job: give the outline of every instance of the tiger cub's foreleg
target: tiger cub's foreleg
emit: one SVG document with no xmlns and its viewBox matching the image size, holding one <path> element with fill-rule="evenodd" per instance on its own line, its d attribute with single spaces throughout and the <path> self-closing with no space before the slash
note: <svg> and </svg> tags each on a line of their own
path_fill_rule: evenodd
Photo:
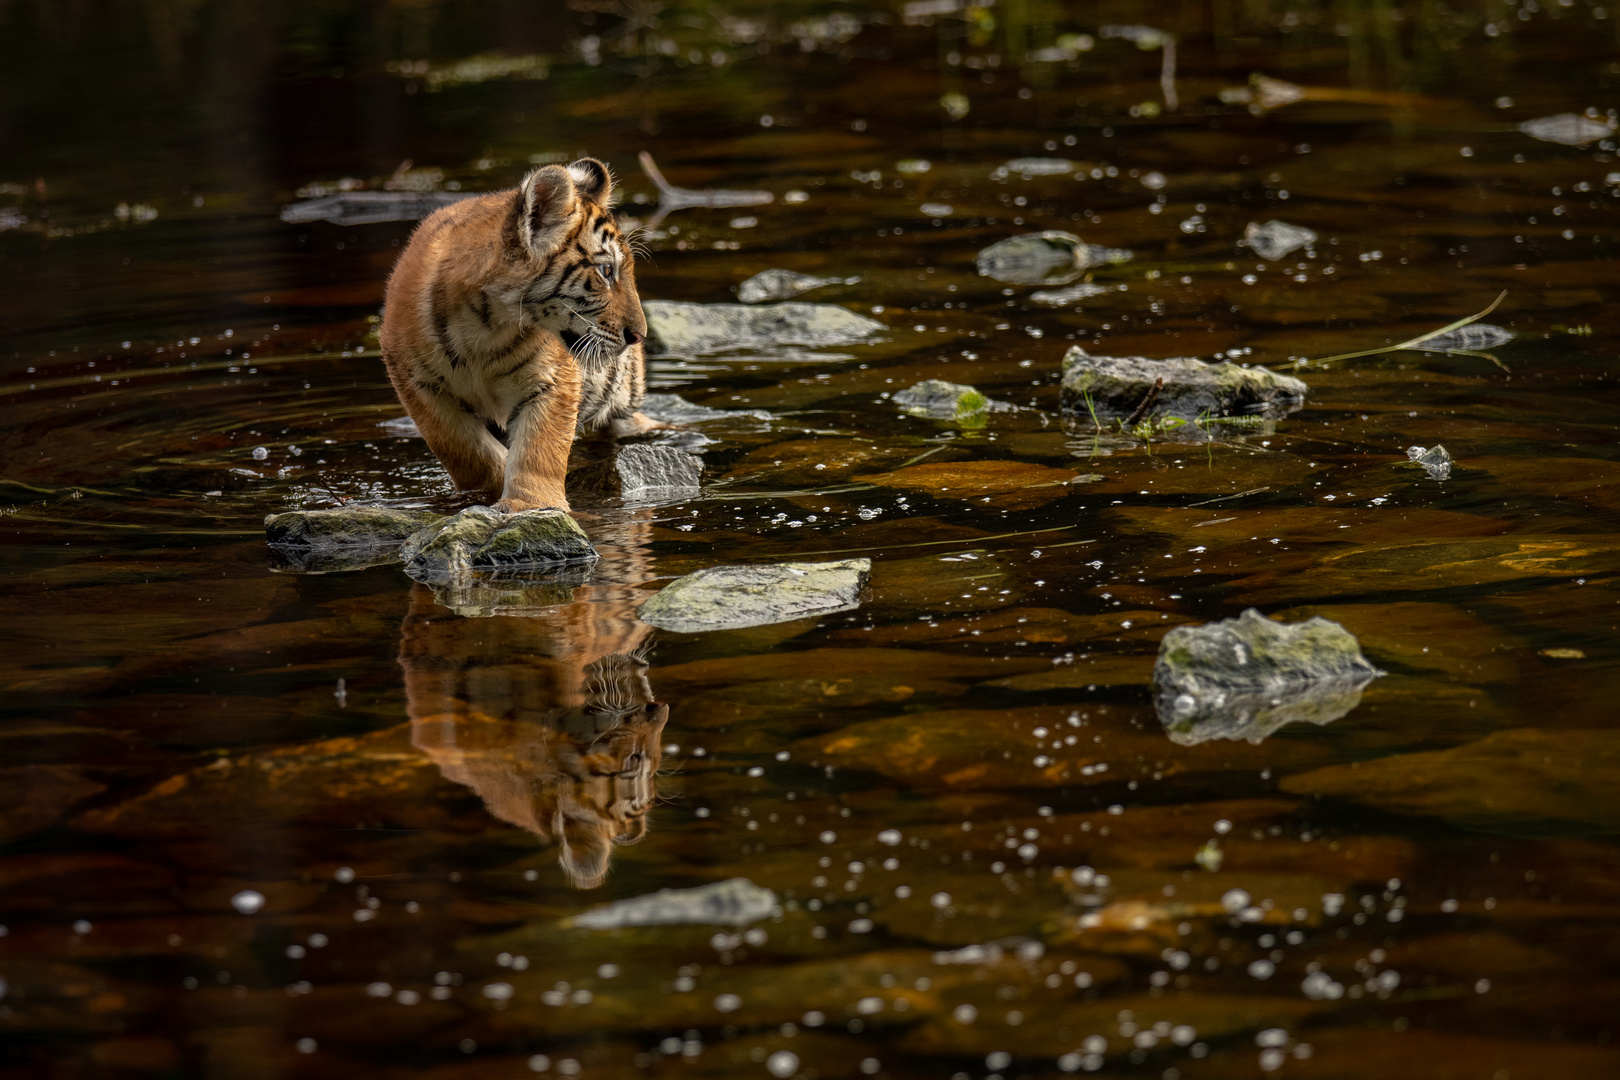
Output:
<svg viewBox="0 0 1620 1080">
<path fill-rule="evenodd" d="M 576 364 L 569 362 L 550 365 L 548 373 L 529 387 L 512 410 L 506 424 L 509 442 L 501 500 L 492 508 L 507 514 L 535 508 L 570 509 L 565 492 L 565 478 L 577 421 L 581 392 L 581 376 Z"/>
<path fill-rule="evenodd" d="M 389 364 L 389 373 L 399 398 L 431 450 L 449 473 L 459 490 L 478 493 L 486 499 L 492 499 L 503 489 L 507 467 L 507 451 L 470 409 L 440 388 L 420 385 L 405 372 L 398 372 Z"/>
</svg>

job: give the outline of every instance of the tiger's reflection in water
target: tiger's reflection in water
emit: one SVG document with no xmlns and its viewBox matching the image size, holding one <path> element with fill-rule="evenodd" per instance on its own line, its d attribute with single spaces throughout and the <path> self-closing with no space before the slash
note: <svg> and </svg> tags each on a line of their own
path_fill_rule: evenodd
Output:
<svg viewBox="0 0 1620 1080">
<path fill-rule="evenodd" d="M 573 886 L 593 889 L 606 878 L 614 846 L 636 843 L 646 835 L 669 706 L 654 702 L 646 672 L 650 627 L 636 619 L 635 609 L 645 595 L 632 585 L 648 575 L 648 559 L 632 535 L 624 546 L 598 544 L 603 555 L 590 584 L 576 588 L 569 602 L 528 610 L 526 614 L 466 618 L 436 604 L 431 588 L 417 584 L 403 625 L 401 651 L 413 743 L 437 764 L 445 777 L 476 790 L 493 816 L 557 845 L 559 862 Z M 645 523 L 631 520 L 624 525 L 632 533 Z"/>
</svg>

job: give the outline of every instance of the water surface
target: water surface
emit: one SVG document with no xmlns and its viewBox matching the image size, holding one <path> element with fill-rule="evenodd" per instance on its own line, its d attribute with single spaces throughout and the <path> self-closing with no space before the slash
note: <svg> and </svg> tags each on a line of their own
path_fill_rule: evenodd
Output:
<svg viewBox="0 0 1620 1080">
<path fill-rule="evenodd" d="M 1566 112 L 1613 124 L 1616 18 L 1591 3 L 1094 5 L 669 7 L 468 3 L 272 5 L 218 2 L 0 6 L 0 331 L 0 526 L 6 569 L 0 677 L 0 1072 L 14 1077 L 692 1075 L 740 1076 L 1577 1077 L 1613 1075 L 1620 903 L 1620 738 L 1613 732 L 1617 620 L 1615 143 L 1538 141 L 1517 125 Z M 423 442 L 401 429 L 373 336 L 386 273 L 413 223 L 283 222 L 282 207 L 337 188 L 491 191 L 583 152 L 613 165 L 651 255 L 637 269 L 644 297 L 727 303 L 742 280 L 772 266 L 846 280 L 802 297 L 862 311 L 887 328 L 871 345 L 657 359 L 655 388 L 731 414 L 662 437 L 703 453 L 705 493 L 677 504 L 576 506 L 603 558 L 592 577 L 450 606 L 390 565 L 318 576 L 271 572 L 263 515 L 356 500 L 451 510 L 461 504 Z M 1287 725 L 1263 740 L 1172 741 L 1155 715 L 1150 673 L 1162 634 L 1253 608 L 1290 622 L 1318 613 L 1348 626 L 1384 675 L 1337 721 Z M 1059 410 L 1059 359 L 1075 343 L 1101 354 L 1226 358 L 1303 377 L 1306 407 L 1276 423 L 1120 433 Z M 858 611 L 698 636 L 652 631 L 634 609 L 671 577 L 718 563 L 862 556 L 875 565 Z M 974 254 L 997 239 L 1046 228 L 1135 255 L 1077 280 L 1101 288 L 1055 307 L 976 271 Z M 776 894 L 779 913 L 747 924 L 590 929 L 567 921 L 606 902 L 742 877 Z M 1317 358 L 1398 343 L 1483 309 L 1506 290 L 1489 320 L 1515 336 L 1487 356 L 1404 351 L 1322 364 Z M 928 377 L 970 384 L 1011 407 L 963 425 L 905 417 L 888 396 Z M 769 205 L 655 215 L 642 149 L 680 186 L 768 190 Z M 1273 218 L 1315 231 L 1316 243 L 1269 261 L 1238 240 Z M 1172 109 L 1158 40 L 1103 29 L 1145 23 L 1176 38 Z M 1406 462 L 1406 448 L 1444 444 L 1456 465 L 1443 481 Z M 1269 109 L 1248 81 L 1256 71 L 1308 91 Z"/>
</svg>

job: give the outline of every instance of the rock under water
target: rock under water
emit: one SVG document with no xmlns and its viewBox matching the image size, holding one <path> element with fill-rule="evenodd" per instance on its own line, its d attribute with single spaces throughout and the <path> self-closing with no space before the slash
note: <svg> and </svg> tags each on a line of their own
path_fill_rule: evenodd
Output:
<svg viewBox="0 0 1620 1080">
<path fill-rule="evenodd" d="M 1012 284 L 1066 284 L 1088 268 L 1125 262 L 1133 258 L 1130 251 L 1087 244 L 1074 234 L 1057 229 L 1011 237 L 991 245 L 977 253 L 976 262 L 979 274 Z"/>
<path fill-rule="evenodd" d="M 331 509 L 297 510 L 268 515 L 264 520 L 273 569 L 299 573 L 327 573 L 361 569 L 398 561 L 398 551 L 402 543 L 414 533 L 443 519 L 443 515 L 429 511 L 398 509 L 374 506 L 350 505 Z"/>
<path fill-rule="evenodd" d="M 855 284 L 859 278 L 818 277 L 778 268 L 774 268 L 760 272 L 742 282 L 738 288 L 738 299 L 744 304 L 757 304 L 770 301 L 787 300 L 808 291 L 834 284 Z"/>
<path fill-rule="evenodd" d="M 833 562 L 711 567 L 679 578 L 667 585 L 644 604 L 639 611 L 641 620 L 668 631 L 687 633 L 758 626 L 853 609 L 859 605 L 859 595 L 869 576 L 872 561 L 859 558 Z"/>
<path fill-rule="evenodd" d="M 695 888 L 661 890 L 652 894 L 613 902 L 568 919 L 569 926 L 592 929 L 614 929 L 625 927 L 684 924 L 742 926 L 781 914 L 782 908 L 775 893 L 740 876 Z"/>
<path fill-rule="evenodd" d="M 1364 658 L 1356 637 L 1339 624 L 1320 617 L 1289 625 L 1269 620 L 1252 607 L 1237 618 L 1195 627 L 1175 627 L 1162 638 L 1153 676 L 1158 714 L 1172 740 L 1186 746 L 1217 738 L 1243 739 L 1256 744 L 1284 725 L 1301 720 L 1323 725 L 1343 716 L 1358 704 L 1363 687 L 1381 673 Z"/>
</svg>

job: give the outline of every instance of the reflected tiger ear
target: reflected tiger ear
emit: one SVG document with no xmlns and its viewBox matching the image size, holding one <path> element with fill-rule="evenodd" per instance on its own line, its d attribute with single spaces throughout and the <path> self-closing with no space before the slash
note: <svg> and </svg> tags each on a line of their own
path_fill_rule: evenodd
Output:
<svg viewBox="0 0 1620 1080">
<path fill-rule="evenodd" d="M 553 164 L 531 171 L 520 185 L 518 202 L 517 227 L 519 238 L 530 251 L 539 254 L 554 249 L 562 233 L 579 209 L 578 193 L 571 171 Z"/>
<path fill-rule="evenodd" d="M 569 165 L 567 171 L 574 182 L 581 197 L 605 206 L 609 204 L 613 190 L 613 181 L 611 173 L 603 163 L 593 158 L 581 158 Z"/>
</svg>

